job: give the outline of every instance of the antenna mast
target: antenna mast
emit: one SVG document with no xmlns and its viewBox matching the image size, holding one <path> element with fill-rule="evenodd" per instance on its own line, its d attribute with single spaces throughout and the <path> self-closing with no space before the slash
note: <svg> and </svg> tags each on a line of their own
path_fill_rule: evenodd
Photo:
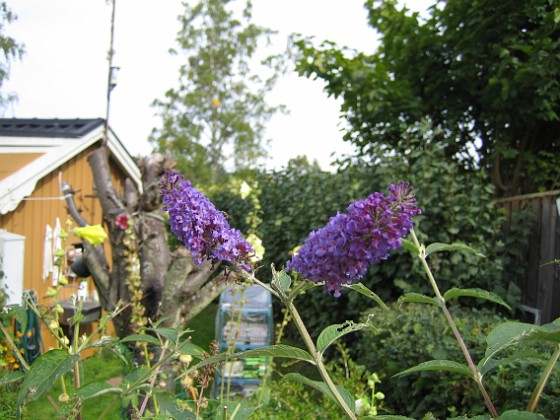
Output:
<svg viewBox="0 0 560 420">
<path fill-rule="evenodd" d="M 112 6 L 111 20 L 110 39 L 110 45 L 108 53 L 108 58 L 109 66 L 108 70 L 107 89 L 106 112 L 104 128 L 103 144 L 106 145 L 108 141 L 109 120 L 110 110 L 110 102 L 111 92 L 116 85 L 116 74 L 119 69 L 118 67 L 113 67 L 114 43 L 114 28 L 115 18 L 116 0 L 111 0 Z"/>
</svg>

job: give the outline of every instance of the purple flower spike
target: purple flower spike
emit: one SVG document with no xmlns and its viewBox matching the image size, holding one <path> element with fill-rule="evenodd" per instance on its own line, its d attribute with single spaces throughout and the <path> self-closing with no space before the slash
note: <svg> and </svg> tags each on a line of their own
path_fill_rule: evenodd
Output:
<svg viewBox="0 0 560 420">
<path fill-rule="evenodd" d="M 403 182 L 397 185 L 389 185 L 389 197 L 376 192 L 364 199 L 355 202 L 349 206 L 346 213 L 339 213 L 330 219 L 326 226 L 311 233 L 305 243 L 287 264 L 288 269 L 296 270 L 305 278 L 314 282 L 324 282 L 326 292 L 336 297 L 341 296 L 341 287 L 363 277 L 370 265 L 380 262 L 389 256 L 389 251 L 401 247 L 401 240 L 413 227 L 412 217 L 422 213 L 418 207 L 410 184 Z"/>
<path fill-rule="evenodd" d="M 208 198 L 191 185 L 191 181 L 183 180 L 183 176 L 175 172 L 167 172 L 166 180 L 161 184 L 164 208 L 169 214 L 169 219 L 171 230 L 191 252 L 196 263 L 201 264 L 204 259 L 214 261 L 224 261 L 236 264 L 246 270 L 250 269 L 249 260 L 255 252 L 251 246 L 242 236 L 241 232 L 230 227 L 226 218 L 222 212 L 218 211 Z"/>
</svg>

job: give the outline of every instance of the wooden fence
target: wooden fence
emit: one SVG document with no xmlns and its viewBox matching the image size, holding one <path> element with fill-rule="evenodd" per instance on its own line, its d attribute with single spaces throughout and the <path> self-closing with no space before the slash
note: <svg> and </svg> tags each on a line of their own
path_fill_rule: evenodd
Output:
<svg viewBox="0 0 560 420">
<path fill-rule="evenodd" d="M 559 213 L 560 197 L 560 189 L 548 192 L 525 195 L 501 199 L 497 201 L 498 206 L 505 208 L 508 216 L 508 223 L 505 230 L 506 235 L 511 232 L 520 211 L 522 216 L 531 218 L 533 222 L 526 246 L 521 250 L 523 256 L 517 263 L 521 268 L 524 263 L 524 275 L 516 279 L 517 284 L 522 290 L 522 302 L 526 309 L 532 311 L 536 321 L 547 323 L 560 317 L 560 270 L 555 264 L 543 265 L 560 257 L 560 217 Z M 517 271 L 513 269 L 518 267 L 512 267 L 512 272 Z"/>
</svg>

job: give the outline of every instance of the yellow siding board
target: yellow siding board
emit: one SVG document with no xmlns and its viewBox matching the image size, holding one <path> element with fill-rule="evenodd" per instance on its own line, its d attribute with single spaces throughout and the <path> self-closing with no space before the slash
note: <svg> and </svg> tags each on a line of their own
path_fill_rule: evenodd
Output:
<svg viewBox="0 0 560 420">
<path fill-rule="evenodd" d="M 8 153 L 4 154 L 0 154 L 0 181 L 9 176 L 33 161 L 39 157 L 43 155 L 43 153 Z"/>
<path fill-rule="evenodd" d="M 48 304 L 51 300 L 44 298 L 47 289 L 51 283 L 50 279 L 42 279 L 44 247 L 44 232 L 47 224 L 54 228 L 55 220 L 59 218 L 62 229 L 67 230 L 66 222 L 69 218 L 64 200 L 52 198 L 61 196 L 59 185 L 59 172 L 61 180 L 69 183 L 76 192 L 75 199 L 78 207 L 82 209 L 82 216 L 92 224 L 103 224 L 101 208 L 95 194 L 92 174 L 87 159 L 91 149 L 83 152 L 39 181 L 31 197 L 33 199 L 41 198 L 44 200 L 23 200 L 15 210 L 8 214 L 0 216 L 0 228 L 16 234 L 25 236 L 24 277 L 24 290 L 35 290 L 41 304 Z M 71 280 L 63 292 L 65 298 L 76 292 L 77 282 Z M 55 346 L 55 342 L 44 329 L 43 338 L 45 350 Z M 73 235 L 68 235 L 67 245 L 81 241 Z M 93 281 L 89 278 L 89 291 L 94 289 Z M 122 171 L 118 170 L 113 175 L 117 178 L 122 175 Z M 124 181 L 120 180 L 120 185 L 124 185 Z"/>
</svg>

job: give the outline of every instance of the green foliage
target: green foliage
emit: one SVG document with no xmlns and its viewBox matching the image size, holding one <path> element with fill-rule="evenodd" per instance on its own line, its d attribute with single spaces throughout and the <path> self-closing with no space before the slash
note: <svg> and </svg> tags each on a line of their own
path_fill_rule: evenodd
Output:
<svg viewBox="0 0 560 420">
<path fill-rule="evenodd" d="M 3 110 L 18 97 L 12 93 L 1 92 L 3 83 L 9 78 L 10 67 L 10 63 L 17 59 L 21 59 L 24 52 L 24 46 L 9 36 L 5 35 L 7 25 L 8 25 L 17 19 L 16 15 L 12 13 L 8 6 L 6 1 L 2 0 L 0 3 L 0 84 L 0 110 Z"/>
<path fill-rule="evenodd" d="M 514 262 L 522 260 L 521 251 L 529 233 L 529 218 L 520 217 L 514 226 L 515 234 L 503 235 L 502 226 L 505 219 L 503 211 L 495 206 L 494 192 L 483 172 L 467 173 L 461 164 L 446 161 L 444 148 L 431 141 L 432 133 L 426 129 L 424 142 L 403 152 L 388 151 L 382 146 L 377 147 L 379 160 L 372 164 L 367 161 L 352 159 L 341 163 L 341 169 L 335 174 L 311 168 L 291 167 L 262 176 L 260 182 L 261 190 L 262 222 L 259 232 L 267 252 L 259 275 L 263 280 L 271 278 L 267 268 L 272 262 L 278 268 L 283 267 L 292 250 L 303 242 L 311 231 L 324 226 L 330 217 L 345 209 L 352 201 L 365 197 L 375 191 L 385 191 L 388 185 L 405 179 L 414 185 L 419 206 L 425 213 L 415 219 L 415 229 L 422 241 L 425 237 L 431 243 L 453 243 L 455 248 L 473 249 L 477 252 L 458 252 L 447 249 L 429 255 L 429 263 L 443 291 L 454 288 L 486 290 L 504 298 L 510 306 L 515 307 L 519 300 L 515 282 L 523 277 L 523 272 L 513 272 Z M 397 251 L 386 261 L 371 267 L 368 274 L 361 282 L 386 302 L 395 300 L 404 293 L 417 293 L 432 296 L 432 291 L 418 262 L 411 259 L 408 250 Z M 324 327 L 347 319 L 355 319 L 372 304 L 360 294 L 345 292 L 341 298 L 334 300 L 316 289 L 307 292 L 300 310 L 312 335 L 317 336 Z M 477 304 L 471 299 L 468 304 Z"/>
<path fill-rule="evenodd" d="M 316 379 L 312 372 L 306 371 L 304 367 L 290 363 L 281 362 L 278 366 L 276 374 L 280 380 L 268 381 L 262 384 L 254 397 L 255 401 L 261 406 L 257 412 L 259 419 L 289 420 L 295 418 L 331 419 L 341 417 L 342 413 L 334 401 L 324 393 L 299 381 L 283 379 L 287 372 L 299 371 L 311 382 Z M 357 364 L 350 357 L 347 350 L 339 344 L 337 353 L 338 359 L 327 364 L 327 369 L 334 382 L 344 388 L 351 396 L 366 396 L 368 392 L 368 373 L 364 367 Z"/>
<path fill-rule="evenodd" d="M 387 312 L 376 308 L 366 314 L 373 313 L 376 330 L 357 336 L 352 349 L 356 363 L 365 365 L 368 371 L 378 372 L 382 382 L 378 387 L 386 395 L 385 406 L 388 412 L 420 418 L 429 411 L 437 418 L 445 418 L 462 415 L 472 416 L 486 414 L 487 410 L 474 382 L 465 378 L 462 374 L 427 370 L 438 366 L 425 365 L 432 360 L 446 360 L 464 363 L 460 349 L 444 317 L 436 306 L 417 304 L 406 304 Z M 550 350 L 537 352 L 533 351 L 528 359 L 527 354 L 498 362 L 495 371 L 485 374 L 484 382 L 493 401 L 500 412 L 510 409 L 524 410 L 530 398 L 532 389 L 537 381 L 538 374 L 547 362 L 536 354 L 550 354 Z M 486 347 L 485 337 L 503 318 L 488 309 L 453 308 L 452 312 L 458 327 L 475 362 L 483 360 Z M 558 409 L 558 404 L 554 398 L 560 385 L 560 379 L 557 368 L 537 410 L 550 419 Z M 399 373 L 423 363 L 427 371 L 394 377 Z"/>
<path fill-rule="evenodd" d="M 185 2 L 185 13 L 180 18 L 182 27 L 177 37 L 179 48 L 186 56 L 186 63 L 180 67 L 180 87 L 166 91 L 165 99 L 154 102 L 162 118 L 162 127 L 153 130 L 151 141 L 159 152 L 169 151 L 178 160 L 178 169 L 199 186 L 222 182 L 230 168 L 237 170 L 254 168 L 257 161 L 266 155 L 263 139 L 265 124 L 273 113 L 282 108 L 269 106 L 263 99 L 273 86 L 279 70 L 277 60 L 273 58 L 265 59 L 269 75 L 266 80 L 251 71 L 249 64 L 255 55 L 260 40 L 273 35 L 270 30 L 251 23 L 251 2 L 245 2 L 241 13 L 235 13 L 231 0 L 201 0 L 193 5 Z"/>
<path fill-rule="evenodd" d="M 407 148 L 407 139 L 420 137 L 421 125 L 428 120 L 436 133 L 435 140 L 446 148 L 446 156 L 486 169 L 500 193 L 511 194 L 558 188 L 558 166 L 560 162 L 560 32 L 558 3 L 547 0 L 509 0 L 505 1 L 481 0 L 476 2 L 440 1 L 433 5 L 425 19 L 390 0 L 366 0 L 365 5 L 369 13 L 369 23 L 380 35 L 381 45 L 376 53 L 369 55 L 341 48 L 327 41 L 315 48 L 311 39 L 297 39 L 295 43 L 298 51 L 297 69 L 302 75 L 324 80 L 327 94 L 342 98 L 342 114 L 349 123 L 346 139 L 358 146 L 362 154 L 375 157 L 370 146 L 380 143 L 401 151 Z"/>
</svg>

